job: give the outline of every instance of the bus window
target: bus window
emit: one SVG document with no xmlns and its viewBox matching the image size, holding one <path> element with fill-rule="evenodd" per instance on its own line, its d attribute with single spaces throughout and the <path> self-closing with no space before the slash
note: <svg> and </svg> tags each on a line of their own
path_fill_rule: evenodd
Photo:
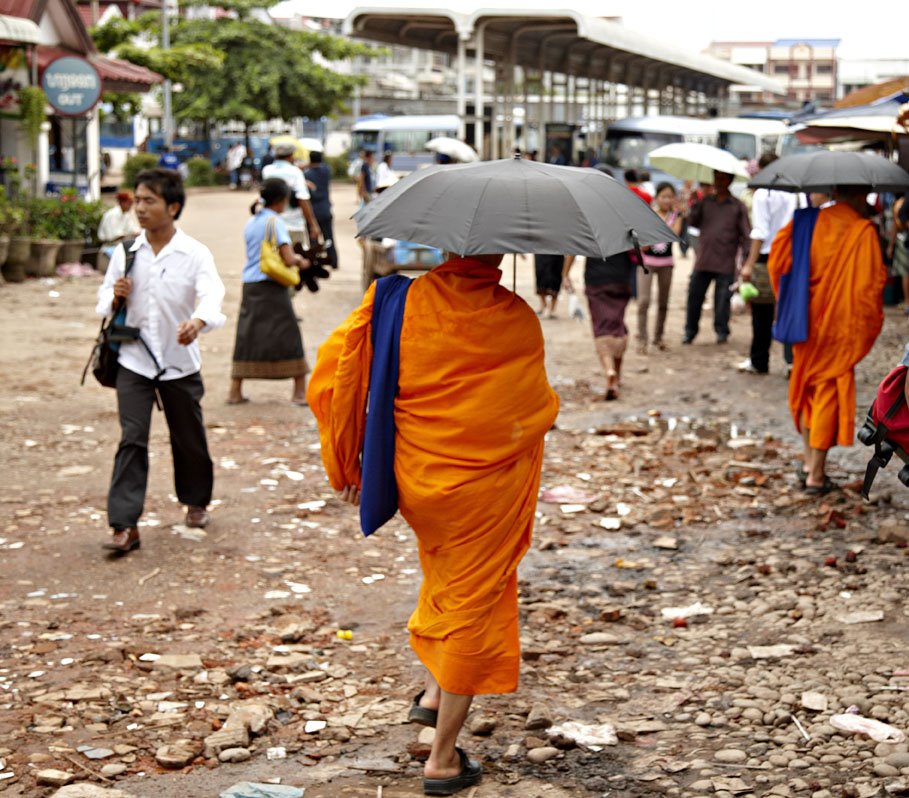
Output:
<svg viewBox="0 0 909 798">
<path fill-rule="evenodd" d="M 431 132 L 427 130 L 388 130 L 384 132 L 384 150 L 399 153 L 417 153 L 425 150 L 425 146 L 432 136 Z"/>
<path fill-rule="evenodd" d="M 756 136 L 750 133 L 746 133 L 722 131 L 719 134 L 719 147 L 728 151 L 735 155 L 738 159 L 747 161 L 754 160 L 758 157 Z"/>
</svg>

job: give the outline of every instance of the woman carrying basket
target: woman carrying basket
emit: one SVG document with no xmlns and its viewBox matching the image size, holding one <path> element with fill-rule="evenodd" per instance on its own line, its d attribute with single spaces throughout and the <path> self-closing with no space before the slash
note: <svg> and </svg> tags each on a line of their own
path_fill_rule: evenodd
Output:
<svg viewBox="0 0 909 798">
<path fill-rule="evenodd" d="M 263 182 L 260 200 L 252 206 L 253 218 L 245 224 L 246 262 L 243 272 L 243 290 L 235 341 L 228 404 L 239 404 L 249 401 L 242 393 L 243 379 L 294 379 L 291 402 L 305 406 L 305 377 L 309 370 L 305 357 L 302 338 L 288 288 L 265 274 L 261 268 L 261 253 L 264 242 L 273 243 L 284 263 L 291 268 L 305 269 L 310 266 L 308 261 L 293 252 L 290 234 L 280 215 L 286 207 L 290 190 L 287 185 L 281 178 L 269 178 Z"/>
</svg>

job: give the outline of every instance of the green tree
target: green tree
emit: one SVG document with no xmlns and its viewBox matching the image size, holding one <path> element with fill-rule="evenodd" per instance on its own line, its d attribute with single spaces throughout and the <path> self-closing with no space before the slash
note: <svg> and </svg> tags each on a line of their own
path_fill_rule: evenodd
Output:
<svg viewBox="0 0 909 798">
<path fill-rule="evenodd" d="M 363 78 L 334 71 L 326 64 L 360 55 L 367 56 L 375 53 L 374 49 L 337 37 L 295 30 L 262 21 L 256 10 L 262 10 L 263 2 L 253 3 L 248 0 L 229 0 L 218 4 L 234 15 L 220 20 L 176 18 L 171 25 L 171 49 L 167 51 L 147 43 L 157 41 L 160 34 L 160 14 L 147 14 L 134 21 L 115 20 L 93 31 L 97 47 L 157 71 L 182 87 L 174 96 L 174 111 L 176 118 L 209 121 L 237 120 L 249 125 L 275 118 L 290 119 L 303 116 L 314 118 L 333 113 L 349 98 Z M 146 40 L 138 45 L 133 39 L 138 36 Z"/>
</svg>

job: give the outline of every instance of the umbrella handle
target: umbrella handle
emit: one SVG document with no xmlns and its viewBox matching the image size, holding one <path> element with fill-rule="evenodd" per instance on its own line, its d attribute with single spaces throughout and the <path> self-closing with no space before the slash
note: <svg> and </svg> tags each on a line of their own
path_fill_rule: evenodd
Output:
<svg viewBox="0 0 909 798">
<path fill-rule="evenodd" d="M 643 256 L 638 237 L 634 229 L 629 229 L 629 233 L 632 240 L 633 248 L 637 258 L 637 261 L 643 270 L 645 274 L 649 274 L 649 269 L 645 266 Z"/>
</svg>

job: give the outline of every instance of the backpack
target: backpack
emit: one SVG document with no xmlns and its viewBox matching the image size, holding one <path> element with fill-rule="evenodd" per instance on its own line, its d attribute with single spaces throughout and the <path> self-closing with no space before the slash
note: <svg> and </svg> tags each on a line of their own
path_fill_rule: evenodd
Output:
<svg viewBox="0 0 909 798">
<path fill-rule="evenodd" d="M 875 399 L 868 412 L 865 422 L 858 432 L 857 437 L 862 444 L 874 447 L 874 453 L 867 466 L 862 489 L 862 496 L 867 500 L 878 470 L 887 466 L 895 453 L 904 463 L 897 476 L 904 485 L 909 486 L 909 422 L 909 407 L 906 402 L 905 390 L 908 367 L 900 364 L 890 372 L 879 385 Z"/>
</svg>

